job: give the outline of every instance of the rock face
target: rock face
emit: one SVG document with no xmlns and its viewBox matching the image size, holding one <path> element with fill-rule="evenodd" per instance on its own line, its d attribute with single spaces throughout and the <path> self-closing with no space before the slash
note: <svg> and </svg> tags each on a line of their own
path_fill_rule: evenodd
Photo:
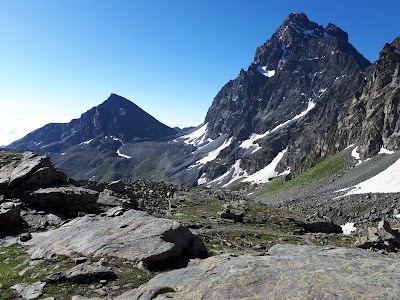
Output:
<svg viewBox="0 0 400 300">
<path fill-rule="evenodd" d="M 27 243 L 33 246 L 29 252 L 33 258 L 47 257 L 53 253 L 66 254 L 78 253 L 85 256 L 92 255 L 96 256 L 105 255 L 128 259 L 136 262 L 143 261 L 149 265 L 179 258 L 183 256 L 189 257 L 205 255 L 206 251 L 202 241 L 179 223 L 171 220 L 154 218 L 144 212 L 130 210 L 116 216 L 87 215 L 83 217 L 75 219 L 55 230 L 33 234 L 33 239 Z"/>
<path fill-rule="evenodd" d="M 33 206 L 47 211 L 59 213 L 67 216 L 71 216 L 75 215 L 79 212 L 94 212 L 98 211 L 96 204 L 98 192 L 78 187 L 71 187 L 59 187 L 39 189 L 30 193 L 28 200 L 29 204 Z"/>
<path fill-rule="evenodd" d="M 58 123 L 45 125 L 45 126 L 34 131 L 23 138 L 9 145 L 10 148 L 23 150 L 27 149 L 34 150 L 46 149 L 48 151 L 59 151 L 81 143 L 91 143 L 89 141 L 97 137 L 111 136 L 110 140 L 113 140 L 119 144 L 117 148 L 123 143 L 129 142 L 136 139 L 152 139 L 164 137 L 176 134 L 175 130 L 161 123 L 140 108 L 132 102 L 122 97 L 112 93 L 109 98 L 97 107 L 94 107 L 85 113 L 78 119 L 74 119 L 70 123 L 62 124 Z"/>
<path fill-rule="evenodd" d="M 212 257 L 187 268 L 172 271 L 158 275 L 148 282 L 137 289 L 126 293 L 115 299 L 122 300 L 142 299 L 141 300 L 172 298 L 177 299 L 302 299 L 397 299 L 400 288 L 398 284 L 400 277 L 400 261 L 392 258 L 360 249 L 285 245 L 275 245 L 269 251 L 269 255 L 263 256 L 246 255 L 237 257 L 226 255 Z"/>
<path fill-rule="evenodd" d="M 38 156 L 30 152 L 26 152 L 23 156 L 21 160 L 15 161 L 10 164 L 5 166 L 0 169 L 0 192 L 9 196 L 16 196 L 18 197 L 23 196 L 23 192 L 30 189 L 34 189 L 36 187 L 46 187 L 67 184 L 68 178 L 65 174 L 54 168 L 53 164 L 51 162 L 49 157 L 43 156 Z"/>
<path fill-rule="evenodd" d="M 394 150 L 399 149 L 400 145 L 399 139 L 400 125 L 400 121 L 398 113 L 398 108 L 400 101 L 400 90 L 399 92 L 400 76 L 399 72 L 400 66 L 400 37 L 398 37 L 390 44 L 386 44 L 381 52 L 378 60 L 368 68 L 363 86 L 356 92 L 347 105 L 340 117 L 339 130 L 339 140 L 345 140 L 352 144 L 356 139 L 359 145 L 358 151 L 361 157 L 364 158 L 378 153 L 382 147 L 389 150 Z"/>
<path fill-rule="evenodd" d="M 19 204 L 12 202 L 2 202 L 4 203 L 0 203 L 0 233 L 2 233 L 18 229 L 22 227 L 22 219 L 20 215 L 20 204 Z"/>
<path fill-rule="evenodd" d="M 222 151 L 219 156 L 221 159 L 211 162 L 202 169 L 207 179 L 214 179 L 228 171 L 235 163 L 249 174 L 255 173 L 269 164 L 282 151 L 287 150 L 278 170 L 284 171 L 289 166 L 294 174 L 305 170 L 321 157 L 336 150 L 332 134 L 336 132 L 337 117 L 346 101 L 361 84 L 363 77 L 362 72 L 370 63 L 348 42 L 347 33 L 333 24 L 323 27 L 311 21 L 303 14 L 291 14 L 266 43 L 257 49 L 254 61 L 247 70 L 241 70 L 239 76 L 225 85 L 215 98 L 208 112 L 204 122 L 207 126 L 206 138 L 216 139 L 222 134 L 233 137 L 232 146 Z"/>
</svg>

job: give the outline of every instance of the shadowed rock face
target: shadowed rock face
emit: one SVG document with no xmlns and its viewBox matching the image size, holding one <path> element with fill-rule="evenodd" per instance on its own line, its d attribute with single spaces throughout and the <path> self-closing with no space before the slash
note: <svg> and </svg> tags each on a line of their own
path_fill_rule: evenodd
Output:
<svg viewBox="0 0 400 300">
<path fill-rule="evenodd" d="M 328 247 L 301 246 L 287 245 L 277 245 L 270 248 L 268 256 L 255 256 L 247 255 L 236 257 L 224 255 L 209 258 L 187 268 L 173 271 L 158 275 L 148 282 L 137 289 L 126 293 L 115 299 L 119 300 L 154 299 L 158 294 L 176 299 L 301 299 L 396 299 L 400 290 L 398 283 L 400 276 L 399 270 L 400 264 L 398 260 L 364 250 Z"/>
</svg>

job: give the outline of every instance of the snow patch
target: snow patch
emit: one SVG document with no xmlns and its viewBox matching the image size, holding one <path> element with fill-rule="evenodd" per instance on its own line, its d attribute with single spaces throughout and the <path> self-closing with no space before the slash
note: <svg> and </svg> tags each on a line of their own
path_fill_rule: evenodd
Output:
<svg viewBox="0 0 400 300">
<path fill-rule="evenodd" d="M 223 144 L 221 146 L 214 150 L 209 152 L 205 157 L 199 160 L 194 164 L 189 167 L 188 169 L 191 169 L 195 167 L 199 167 L 206 164 L 208 162 L 215 160 L 218 156 L 221 151 L 229 146 L 230 146 L 231 143 L 233 138 L 232 137 L 227 140 L 225 140 Z"/>
<path fill-rule="evenodd" d="M 351 222 L 347 223 L 343 225 L 341 225 L 342 231 L 344 235 L 351 235 L 352 233 L 353 232 L 357 230 L 357 228 L 353 225 L 356 223 L 349 223 Z"/>
<path fill-rule="evenodd" d="M 127 155 L 121 153 L 119 149 L 118 149 L 116 153 L 117 153 L 117 155 L 121 157 L 126 159 L 130 159 L 131 157 Z"/>
<path fill-rule="evenodd" d="M 261 74 L 269 78 L 273 77 L 275 74 L 275 70 L 269 70 L 268 71 L 267 66 L 258 66 L 257 69 Z"/>
<path fill-rule="evenodd" d="M 94 140 L 92 139 L 85 141 L 79 144 L 80 145 L 88 145 L 89 144 Z"/>
<path fill-rule="evenodd" d="M 256 141 L 267 136 L 268 134 L 273 132 L 287 125 L 295 120 L 299 119 L 303 117 L 310 111 L 315 107 L 315 103 L 310 99 L 307 106 L 306 110 L 295 116 L 293 118 L 278 125 L 271 130 L 266 131 L 265 133 L 261 134 L 252 133 L 250 137 L 246 140 L 242 141 L 242 142 L 239 147 L 245 149 L 247 149 L 251 147 L 255 147 L 255 149 L 252 153 L 258 151 L 261 147 L 257 144 L 254 142 Z"/>
<path fill-rule="evenodd" d="M 399 54 L 400 56 L 400 49 L 398 48 L 397 47 L 394 51 L 394 53 Z"/>
<path fill-rule="evenodd" d="M 387 149 L 386 149 L 382 146 L 378 154 L 389 154 L 389 155 L 394 153 L 395 152 Z"/>
<path fill-rule="evenodd" d="M 197 184 L 200 185 L 207 183 L 206 174 L 207 173 L 203 173 L 199 179 L 197 180 Z"/>
<path fill-rule="evenodd" d="M 278 154 L 271 162 L 271 163 L 262 169 L 244 179 L 243 182 L 261 183 L 265 183 L 269 181 L 269 179 L 276 177 L 278 174 L 275 170 L 278 164 L 283 157 L 287 151 L 287 148 L 279 153 Z"/>
<path fill-rule="evenodd" d="M 232 165 L 228 171 L 219 177 L 211 181 L 208 186 L 212 186 L 210 185 L 213 184 L 219 185 L 225 181 L 228 180 L 228 182 L 223 185 L 223 187 L 227 187 L 228 186 L 234 182 L 241 179 L 245 177 L 247 177 L 247 173 L 245 170 L 241 169 L 240 164 L 241 160 L 240 159 L 236 161 L 235 161 L 234 165 Z"/>
<path fill-rule="evenodd" d="M 64 152 L 60 154 L 62 155 L 61 156 L 65 155 L 67 153 Z"/>
<path fill-rule="evenodd" d="M 358 146 L 354 148 L 351 153 L 351 156 L 357 160 L 360 160 L 360 154 L 356 151 L 358 151 Z"/>
<path fill-rule="evenodd" d="M 178 142 L 180 140 L 184 140 L 184 143 L 188 145 L 192 145 L 196 147 L 198 147 L 202 145 L 206 142 L 210 142 L 214 140 L 210 139 L 206 140 L 205 138 L 207 133 L 207 129 L 208 123 L 207 123 L 202 126 L 193 132 L 189 134 L 185 135 L 174 140 L 174 142 Z"/>
<path fill-rule="evenodd" d="M 344 196 L 356 194 L 375 193 L 400 193 L 400 159 L 399 159 L 385 170 L 373 177 L 354 186 L 350 188 L 351 190 L 347 192 Z"/>
<path fill-rule="evenodd" d="M 113 140 L 118 141 L 123 145 L 125 143 L 121 142 L 123 141 L 118 138 L 111 136 L 110 136 Z M 136 137 L 135 136 L 135 138 L 136 138 Z"/>
</svg>

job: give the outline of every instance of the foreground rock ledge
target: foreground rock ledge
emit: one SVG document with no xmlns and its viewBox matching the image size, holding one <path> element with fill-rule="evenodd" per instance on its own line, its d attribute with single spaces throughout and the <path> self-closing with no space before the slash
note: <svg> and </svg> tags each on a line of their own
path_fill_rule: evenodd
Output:
<svg viewBox="0 0 400 300">
<path fill-rule="evenodd" d="M 398 299 L 400 291 L 400 261 L 380 254 L 360 249 L 287 245 L 274 245 L 267 256 L 258 256 L 246 255 L 235 257 L 224 255 L 209 258 L 187 268 L 172 271 L 158 275 L 147 283 L 134 290 L 127 292 L 116 298 L 116 300 L 151 299 L 162 299 L 170 297 L 174 299 L 317 299 Z"/>
<path fill-rule="evenodd" d="M 127 259 L 136 262 L 142 261 L 149 265 L 173 260 L 182 257 L 194 257 L 203 256 L 206 252 L 205 246 L 200 238 L 194 235 L 185 227 L 176 221 L 152 217 L 146 212 L 130 210 L 115 216 L 88 215 L 75 219 L 55 230 L 33 234 L 33 238 L 27 244 L 33 247 L 28 251 L 32 259 L 38 259 L 48 257 L 55 253 L 60 254 L 72 255 L 76 253 L 86 256 L 90 255 L 97 256 L 112 256 Z"/>
</svg>

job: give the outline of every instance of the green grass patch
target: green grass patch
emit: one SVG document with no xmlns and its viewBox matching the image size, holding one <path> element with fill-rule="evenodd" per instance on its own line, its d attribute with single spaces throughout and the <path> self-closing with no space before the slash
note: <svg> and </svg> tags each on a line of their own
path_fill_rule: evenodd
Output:
<svg viewBox="0 0 400 300">
<path fill-rule="evenodd" d="M 12 162 L 18 160 L 22 160 L 20 159 L 24 156 L 23 155 L 19 153 L 15 153 L 3 151 L 0 151 L 0 168 L 11 163 Z"/>
<path fill-rule="evenodd" d="M 280 177 L 264 185 L 259 191 L 254 194 L 256 199 L 261 199 L 266 196 L 273 194 L 280 191 L 289 189 L 298 186 L 306 184 L 324 177 L 335 173 L 345 168 L 347 164 L 350 154 L 351 148 L 341 152 L 334 155 L 328 156 L 324 158 L 316 165 L 304 173 L 296 177 L 291 180 L 286 182 L 284 177 Z"/>
<path fill-rule="evenodd" d="M 218 212 L 222 211 L 225 203 L 224 201 L 215 199 L 214 200 L 208 199 L 204 201 L 198 202 L 191 201 L 186 199 L 179 203 L 176 211 L 172 218 L 180 220 L 195 222 L 202 222 L 210 218 L 219 218 Z"/>
</svg>

